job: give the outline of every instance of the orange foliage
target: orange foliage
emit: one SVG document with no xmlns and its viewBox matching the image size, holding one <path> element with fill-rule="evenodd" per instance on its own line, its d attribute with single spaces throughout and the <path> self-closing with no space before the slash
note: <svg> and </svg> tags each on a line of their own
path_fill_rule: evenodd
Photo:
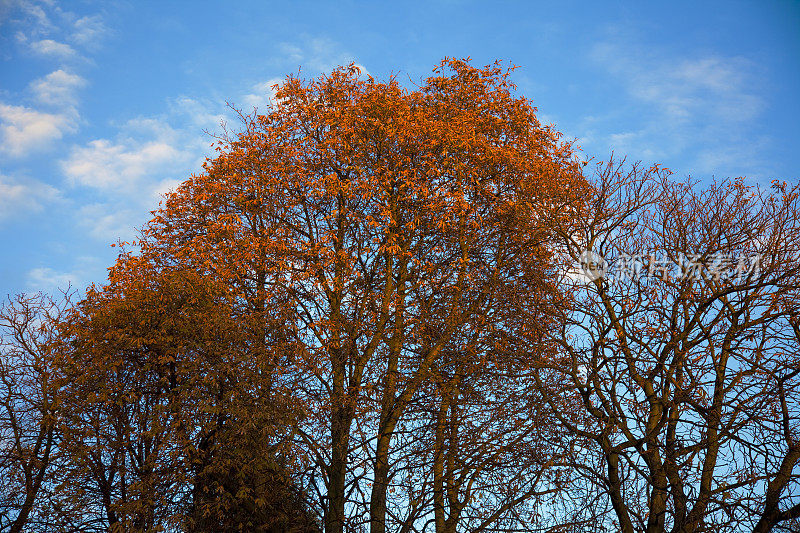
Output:
<svg viewBox="0 0 800 533">
<path fill-rule="evenodd" d="M 280 357 L 272 357 L 276 379 L 291 390 L 307 416 L 302 430 L 309 470 L 326 479 L 325 530 L 341 532 L 345 522 L 345 496 L 353 468 L 367 468 L 374 472 L 370 510 L 373 531 L 383 531 L 393 431 L 445 350 L 503 366 L 513 344 L 532 343 L 547 322 L 546 310 L 559 296 L 553 281 L 555 258 L 548 244 L 550 226 L 587 188 L 569 144 L 561 142 L 558 133 L 539 123 L 528 100 L 514 95 L 508 72 L 497 65 L 479 69 L 462 60 L 445 60 L 417 90 L 403 89 L 394 78 L 382 84 L 351 66 L 307 82 L 290 76 L 276 91 L 276 105 L 265 115 L 243 116 L 243 132 L 218 144 L 219 155 L 171 195 L 144 232 L 143 255 L 162 265 L 177 265 L 214 278 L 228 289 L 238 317 L 269 332 L 253 344 L 256 352 L 269 342 L 274 324 L 281 324 Z M 366 440 L 377 439 L 375 455 L 358 467 L 349 457 L 355 420 L 370 426 Z"/>
</svg>

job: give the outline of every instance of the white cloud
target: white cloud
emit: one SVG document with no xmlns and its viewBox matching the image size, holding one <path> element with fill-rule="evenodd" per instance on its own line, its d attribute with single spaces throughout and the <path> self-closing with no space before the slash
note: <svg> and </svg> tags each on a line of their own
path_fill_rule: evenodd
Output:
<svg viewBox="0 0 800 533">
<path fill-rule="evenodd" d="M 193 99 L 185 99 L 182 106 L 178 106 L 171 115 L 156 117 L 140 117 L 129 120 L 120 126 L 118 135 L 113 139 L 96 139 L 83 146 L 73 146 L 68 157 L 61 162 L 62 170 L 72 183 L 111 192 L 119 189 L 128 201 L 133 195 L 149 207 L 155 191 L 164 180 L 186 179 L 192 170 L 198 170 L 208 149 L 209 139 L 199 128 L 198 120 L 204 123 L 220 116 L 204 111 L 201 119 L 188 111 L 193 106 L 203 107 Z"/>
<path fill-rule="evenodd" d="M 67 106 L 74 107 L 77 103 L 76 90 L 86 85 L 86 81 L 78 75 L 59 69 L 42 78 L 37 79 L 30 84 L 31 89 L 38 101 L 44 104 L 55 106 Z"/>
<path fill-rule="evenodd" d="M 46 149 L 56 140 L 61 139 L 65 133 L 74 132 L 77 127 L 77 117 L 73 110 L 58 114 L 41 112 L 27 107 L 9 105 L 0 102 L 0 151 L 15 157 L 22 157 L 32 152 Z"/>
<path fill-rule="evenodd" d="M 76 60 L 84 59 L 71 45 L 64 41 L 74 29 L 73 40 L 80 43 L 88 42 L 104 31 L 100 16 L 78 18 L 74 13 L 65 10 L 54 1 L 10 0 L 5 5 L 12 17 L 10 24 L 18 28 L 14 33 L 16 41 L 28 47 L 36 54 L 57 60 L 62 67 L 40 78 L 31 81 L 25 94 L 18 95 L 19 100 L 0 102 L 0 154 L 16 157 L 23 157 L 48 148 L 67 134 L 77 131 L 80 120 L 77 94 L 79 89 L 86 85 L 86 80 L 63 66 Z M 38 105 L 23 104 L 34 100 Z M 55 108 L 42 110 L 41 106 Z"/>
<path fill-rule="evenodd" d="M 98 14 L 82 16 L 63 8 L 62 3 L 48 0 L 33 1 L 27 0 L 0 0 L 0 13 L 4 5 L 9 12 L 12 24 L 20 28 L 15 35 L 17 41 L 28 45 L 33 52 L 39 55 L 63 61 L 77 59 L 84 59 L 79 50 L 95 50 L 109 31 L 105 24 L 102 16 Z"/>
<path fill-rule="evenodd" d="M 649 161 L 656 161 L 661 160 L 668 155 L 663 148 L 655 143 L 651 143 L 652 139 L 652 133 L 644 129 L 644 131 L 632 131 L 620 133 L 616 133 L 608 135 L 608 143 L 614 150 L 621 154 L 630 154 L 635 153 L 637 158 Z"/>
<path fill-rule="evenodd" d="M 128 189 L 138 186 L 141 178 L 156 173 L 186 158 L 179 149 L 161 140 L 142 142 L 127 140 L 115 142 L 104 139 L 91 141 L 87 146 L 74 148 L 63 166 L 65 174 L 75 183 L 100 189 L 107 189 L 121 187 Z"/>
<path fill-rule="evenodd" d="M 107 242 L 119 239 L 130 240 L 137 230 L 150 216 L 149 212 L 156 207 L 163 194 L 176 187 L 194 171 L 198 170 L 209 148 L 210 138 L 202 132 L 202 128 L 218 126 L 221 115 L 214 113 L 212 108 L 201 101 L 183 97 L 168 101 L 169 113 L 155 117 L 137 117 L 118 126 L 118 134 L 112 138 L 95 139 L 83 145 L 74 145 L 60 166 L 71 185 L 93 188 L 101 194 L 103 201 L 83 206 L 76 215 L 89 236 Z"/>
<path fill-rule="evenodd" d="M 58 198 L 59 194 L 57 189 L 46 184 L 36 181 L 22 181 L 12 179 L 6 176 L 0 175 L 0 221 L 22 212 L 39 211 L 43 208 L 43 205 Z"/>
<path fill-rule="evenodd" d="M 112 192 L 116 190 L 123 191 L 126 197 L 136 193 L 140 198 L 150 199 L 152 190 L 163 180 L 186 168 L 195 156 L 196 144 L 185 133 L 174 129 L 163 119 L 141 117 L 127 121 L 120 129 L 120 134 L 114 139 L 96 139 L 83 146 L 74 146 L 66 160 L 62 161 L 62 169 L 72 183 Z"/>
<path fill-rule="evenodd" d="M 33 26 L 33 30 L 37 32 L 44 32 L 52 30 L 54 27 L 45 11 L 41 6 L 29 1 L 21 0 L 16 3 Z"/>
<path fill-rule="evenodd" d="M 769 152 L 772 139 L 763 135 L 756 135 L 746 141 L 724 144 L 718 144 L 700 148 L 696 155 L 696 168 L 705 173 L 722 177 L 736 177 L 747 175 L 752 178 L 762 178 L 767 177 L 768 172 L 762 170 L 767 167 L 763 160 L 764 154 Z"/>
<path fill-rule="evenodd" d="M 668 119 L 679 121 L 692 120 L 702 116 L 734 121 L 746 121 L 756 117 L 763 107 L 763 101 L 752 92 L 752 87 L 748 83 L 751 67 L 749 62 L 739 57 L 708 56 L 695 58 L 672 58 L 643 53 L 634 46 L 625 46 L 615 43 L 600 43 L 592 52 L 592 58 L 621 79 L 632 96 L 660 109 Z"/>
<path fill-rule="evenodd" d="M 156 185 L 153 191 L 153 199 L 156 201 L 161 201 L 164 196 L 178 188 L 185 180 L 178 178 L 173 179 L 166 179 L 162 181 Z"/>
<path fill-rule="evenodd" d="M 284 56 L 286 61 L 293 62 L 300 62 L 303 60 L 304 56 L 302 49 L 299 46 L 288 43 L 282 43 L 279 45 L 279 49 Z"/>
<path fill-rule="evenodd" d="M 65 289 L 69 287 L 77 287 L 80 283 L 80 274 L 72 272 L 58 272 L 51 268 L 46 267 L 35 268 L 28 272 L 28 282 L 30 286 L 35 289 L 42 290 Z"/>
<path fill-rule="evenodd" d="M 36 53 L 45 56 L 49 56 L 63 60 L 77 56 L 77 52 L 68 44 L 55 41 L 51 39 L 45 39 L 43 40 L 35 41 L 30 44 L 31 49 Z"/>
<path fill-rule="evenodd" d="M 168 101 L 171 114 L 177 119 L 178 118 L 188 123 L 199 131 L 204 129 L 215 130 L 230 117 L 225 114 L 213 109 L 215 107 L 210 102 L 185 96 L 177 97 Z"/>
</svg>

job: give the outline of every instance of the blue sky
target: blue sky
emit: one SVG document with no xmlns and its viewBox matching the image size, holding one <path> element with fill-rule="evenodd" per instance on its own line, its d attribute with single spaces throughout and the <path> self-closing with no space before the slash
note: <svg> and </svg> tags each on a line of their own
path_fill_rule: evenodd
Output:
<svg viewBox="0 0 800 533">
<path fill-rule="evenodd" d="M 205 132 L 216 132 L 222 119 L 236 128 L 225 101 L 245 109 L 265 105 L 269 86 L 290 72 L 312 77 L 352 60 L 381 80 L 394 73 L 402 80 L 420 81 L 444 56 L 469 57 L 480 66 L 499 58 L 521 66 L 512 76 L 521 93 L 533 100 L 543 120 L 579 142 L 587 155 L 603 158 L 612 153 L 667 166 L 681 178 L 690 175 L 702 180 L 742 175 L 762 184 L 776 177 L 793 182 L 800 180 L 800 2 L 569 2 L 269 2 L 0 0 L 0 295 L 101 282 L 116 255 L 110 243 L 131 238 L 157 205 L 160 195 L 199 169 L 212 140 Z"/>
</svg>

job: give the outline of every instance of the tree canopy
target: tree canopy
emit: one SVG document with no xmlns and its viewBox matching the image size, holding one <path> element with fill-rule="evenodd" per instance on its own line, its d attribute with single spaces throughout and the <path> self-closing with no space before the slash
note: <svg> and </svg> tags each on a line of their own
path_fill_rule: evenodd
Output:
<svg viewBox="0 0 800 533">
<path fill-rule="evenodd" d="M 666 170 L 610 161 L 588 166 L 552 126 L 543 125 L 500 63 L 477 69 L 467 60 L 446 59 L 421 84 L 405 89 L 394 77 L 381 83 L 352 65 L 311 80 L 286 77 L 268 110 L 240 113 L 240 132 L 217 138 L 216 156 L 165 198 L 133 247 L 123 250 L 103 287 L 92 287 L 74 304 L 19 297 L 0 312 L 3 337 L 0 471 L 7 472 L 16 492 L 0 499 L 0 531 L 235 531 L 292 532 L 623 531 L 790 530 L 800 524 L 800 405 L 798 188 L 777 182 L 766 191 L 735 179 L 702 189 L 695 183 L 674 181 Z M 610 273 L 595 276 L 576 266 L 588 251 L 609 262 Z"/>
</svg>

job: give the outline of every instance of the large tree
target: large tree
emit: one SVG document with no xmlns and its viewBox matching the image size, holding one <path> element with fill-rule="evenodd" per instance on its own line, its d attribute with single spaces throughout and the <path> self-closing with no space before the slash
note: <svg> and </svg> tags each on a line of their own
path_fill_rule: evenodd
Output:
<svg viewBox="0 0 800 533">
<path fill-rule="evenodd" d="M 386 531 L 388 496 L 396 470 L 397 431 L 424 386 L 455 354 L 476 371 L 493 361 L 500 367 L 512 366 L 513 343 L 536 350 L 539 332 L 549 324 L 549 308 L 559 299 L 548 223 L 559 206 L 572 204 L 586 187 L 570 146 L 560 142 L 558 133 L 540 124 L 528 100 L 513 95 L 507 72 L 496 66 L 479 69 L 464 61 L 446 60 L 417 90 L 405 90 L 394 79 L 381 84 L 352 66 L 307 82 L 291 77 L 277 89 L 275 106 L 266 113 L 244 116 L 244 131 L 219 143 L 220 154 L 170 196 L 147 228 L 142 245 L 145 253 L 213 277 L 233 291 L 239 316 L 264 329 L 264 340 L 253 339 L 256 355 L 269 343 L 276 386 L 290 387 L 305 416 L 297 431 L 310 485 L 317 491 L 326 531 L 335 533 L 368 521 L 372 532 Z M 279 323 L 282 346 L 268 342 Z"/>
</svg>

